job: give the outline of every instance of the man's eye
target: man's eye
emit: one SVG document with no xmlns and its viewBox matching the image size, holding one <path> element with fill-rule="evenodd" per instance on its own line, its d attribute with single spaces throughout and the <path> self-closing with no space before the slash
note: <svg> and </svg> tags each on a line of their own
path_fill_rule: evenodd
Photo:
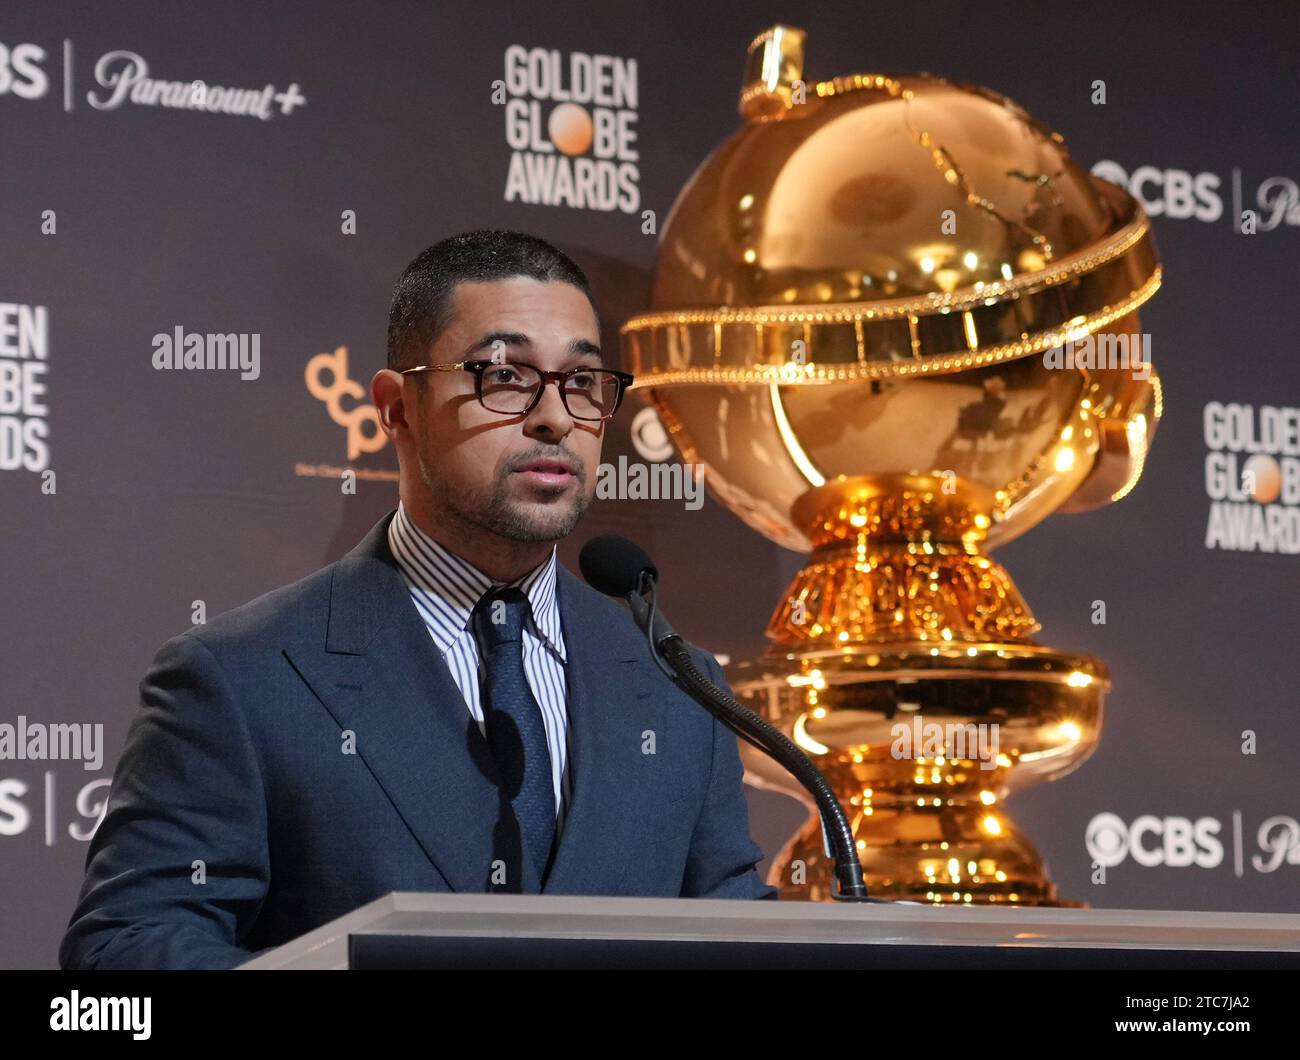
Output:
<svg viewBox="0 0 1300 1060">
<path fill-rule="evenodd" d="M 596 385 L 596 377 L 591 373 L 579 373 L 570 377 L 569 385 L 577 389 L 589 389 Z"/>
<path fill-rule="evenodd" d="M 501 385 L 511 385 L 520 382 L 522 377 L 512 366 L 505 365 L 492 368 L 489 374 L 489 381 L 494 384 Z"/>
</svg>

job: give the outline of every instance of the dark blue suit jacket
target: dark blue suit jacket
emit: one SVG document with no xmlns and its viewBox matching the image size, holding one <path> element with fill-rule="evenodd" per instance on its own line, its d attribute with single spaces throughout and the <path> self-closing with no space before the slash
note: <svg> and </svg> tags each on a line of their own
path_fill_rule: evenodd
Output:
<svg viewBox="0 0 1300 1060">
<path fill-rule="evenodd" d="M 518 827 L 503 806 L 492 754 L 418 614 L 387 546 L 388 515 L 342 560 L 167 641 L 141 683 L 142 704 L 115 772 L 105 814 L 88 848 L 85 884 L 58 954 L 63 968 L 231 967 L 394 890 L 775 899 L 754 871 L 763 854 L 750 836 L 736 737 L 659 672 L 627 610 L 557 565 L 557 591 L 566 645 L 573 801 L 544 887 L 519 853 Z M 490 874 L 495 858 L 524 866 L 522 878 L 494 888 Z M 716 661 L 702 653 L 701 664 L 718 684 L 724 680 Z"/>
</svg>

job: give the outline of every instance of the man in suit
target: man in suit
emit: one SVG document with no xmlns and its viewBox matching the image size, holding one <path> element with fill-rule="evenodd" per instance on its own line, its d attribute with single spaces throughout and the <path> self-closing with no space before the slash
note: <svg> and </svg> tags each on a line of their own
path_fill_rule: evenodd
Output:
<svg viewBox="0 0 1300 1060">
<path fill-rule="evenodd" d="M 371 396 L 399 457 L 401 502 L 342 560 L 167 641 L 141 683 L 142 702 L 114 776 L 105 813 L 88 849 L 86 879 L 59 954 L 63 968 L 232 967 L 393 890 L 775 899 L 754 871 L 762 852 L 750 837 L 736 737 L 660 673 L 625 608 L 587 586 L 557 561 L 555 543 L 573 531 L 593 495 L 604 431 L 631 378 L 602 364 L 598 318 L 583 274 L 567 256 L 534 236 L 489 230 L 453 237 L 425 250 L 401 274 L 390 311 L 387 367 L 372 380 Z M 702 655 L 700 664 L 719 685 L 725 680 L 714 658 Z"/>
</svg>

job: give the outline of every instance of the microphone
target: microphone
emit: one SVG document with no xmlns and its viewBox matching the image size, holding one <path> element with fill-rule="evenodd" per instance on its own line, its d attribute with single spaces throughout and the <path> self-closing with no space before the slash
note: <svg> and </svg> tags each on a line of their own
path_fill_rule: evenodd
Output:
<svg viewBox="0 0 1300 1060">
<path fill-rule="evenodd" d="M 626 538 L 613 534 L 599 536 L 588 541 L 579 555 L 580 571 L 588 583 L 603 594 L 623 599 L 629 604 L 636 622 L 647 634 L 652 657 L 671 680 L 678 681 L 678 675 L 667 667 L 658 646 L 667 637 L 675 635 L 675 631 L 661 614 L 656 613 L 653 590 L 658 578 L 657 568 L 649 557 L 638 545 Z M 650 602 L 642 594 L 651 591 Z"/>
<path fill-rule="evenodd" d="M 580 552 L 579 565 L 583 577 L 596 590 L 627 602 L 639 627 L 646 632 L 651 655 L 661 670 L 737 735 L 779 762 L 811 793 L 818 808 L 829 855 L 833 858 L 838 889 L 832 892 L 836 900 L 880 903 L 886 900 L 868 897 L 863 871 L 849 822 L 833 791 L 813 762 L 777 728 L 739 703 L 700 672 L 686 642 L 656 610 L 658 570 L 647 554 L 636 543 L 617 535 L 603 535 L 590 540 Z"/>
</svg>

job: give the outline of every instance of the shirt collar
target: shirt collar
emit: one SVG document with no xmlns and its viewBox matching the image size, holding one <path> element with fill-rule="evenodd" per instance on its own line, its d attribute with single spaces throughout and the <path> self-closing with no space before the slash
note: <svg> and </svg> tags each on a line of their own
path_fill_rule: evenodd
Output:
<svg viewBox="0 0 1300 1060">
<path fill-rule="evenodd" d="M 420 613 L 441 651 L 445 654 L 463 632 L 469 631 L 473 608 L 484 593 L 494 586 L 502 585 L 459 556 L 444 547 L 414 524 L 400 502 L 388 529 L 389 545 Z M 532 630 L 562 661 L 567 661 L 556 594 L 556 550 L 553 546 L 548 557 L 535 568 L 510 584 L 519 587 L 528 599 Z"/>
</svg>

